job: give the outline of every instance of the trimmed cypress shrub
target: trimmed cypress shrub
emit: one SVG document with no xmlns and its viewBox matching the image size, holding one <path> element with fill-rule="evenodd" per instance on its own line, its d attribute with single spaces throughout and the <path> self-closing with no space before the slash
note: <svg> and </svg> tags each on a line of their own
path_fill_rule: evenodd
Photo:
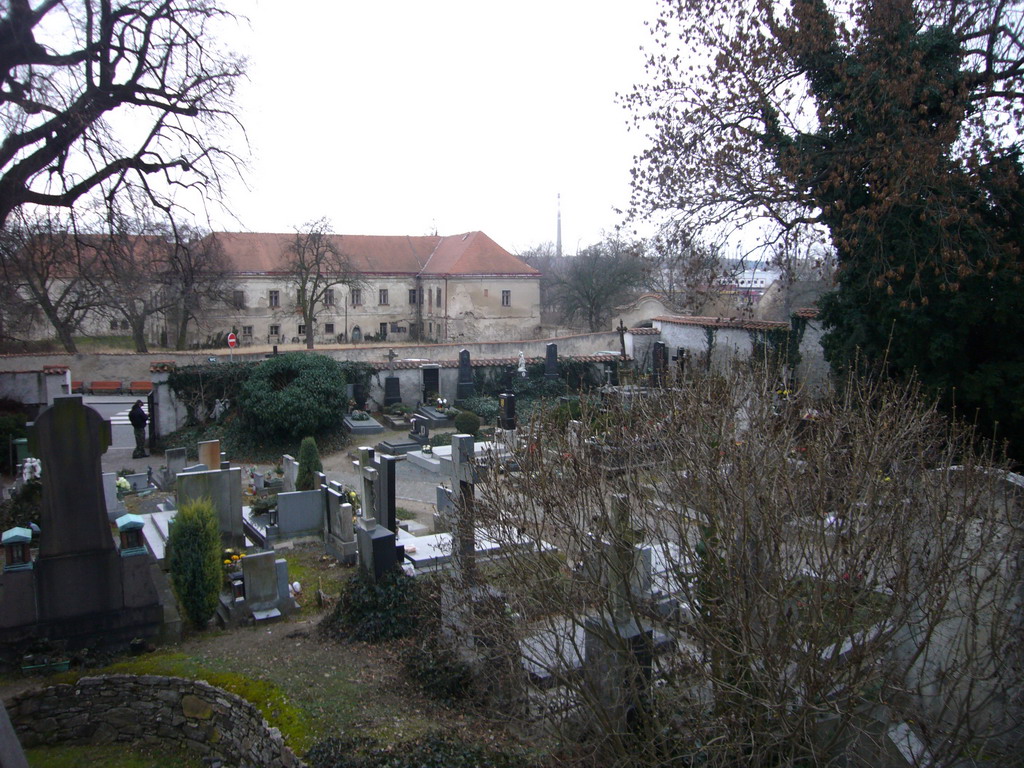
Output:
<svg viewBox="0 0 1024 768">
<path fill-rule="evenodd" d="M 476 437 L 481 425 L 481 418 L 476 414 L 471 411 L 463 410 L 456 415 L 454 421 L 455 433 L 468 434 Z"/>
<path fill-rule="evenodd" d="M 222 581 L 220 538 L 216 512 L 212 500 L 204 498 L 184 504 L 175 517 L 170 529 L 168 540 L 170 551 L 170 571 L 173 588 L 184 614 L 194 627 L 201 629 L 205 627 L 216 610 Z"/>
<path fill-rule="evenodd" d="M 323 467 L 314 437 L 305 437 L 301 443 L 298 455 L 299 465 L 296 480 L 296 490 L 315 490 L 315 474 L 322 471 Z"/>
</svg>

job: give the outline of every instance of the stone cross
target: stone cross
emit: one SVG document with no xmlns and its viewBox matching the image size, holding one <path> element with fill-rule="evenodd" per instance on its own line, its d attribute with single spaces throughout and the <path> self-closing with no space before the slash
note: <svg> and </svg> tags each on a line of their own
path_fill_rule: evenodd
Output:
<svg viewBox="0 0 1024 768">
<path fill-rule="evenodd" d="M 452 517 L 453 559 L 465 585 L 470 585 L 475 579 L 475 491 L 474 486 L 479 476 L 474 457 L 475 445 L 472 435 L 457 434 L 452 437 L 452 480 L 458 489 L 454 499 L 455 505 Z"/>
<path fill-rule="evenodd" d="M 668 357 L 667 350 L 667 345 L 663 342 L 659 341 L 653 345 L 652 364 L 652 386 L 664 386 L 666 383 L 667 361 Z"/>
<path fill-rule="evenodd" d="M 378 473 L 376 469 L 363 465 L 361 469 L 362 485 L 362 517 L 364 527 L 371 529 L 377 524 L 377 493 Z"/>
<path fill-rule="evenodd" d="M 616 329 L 619 334 L 622 360 L 626 360 L 625 332 L 628 330 L 623 321 L 620 317 L 619 325 Z"/>
<path fill-rule="evenodd" d="M 612 497 L 611 544 L 609 577 L 611 612 L 616 623 L 623 624 L 630 621 L 634 573 L 637 569 L 637 550 L 633 542 L 634 532 L 631 525 L 631 518 L 627 495 L 615 493 Z"/>
</svg>

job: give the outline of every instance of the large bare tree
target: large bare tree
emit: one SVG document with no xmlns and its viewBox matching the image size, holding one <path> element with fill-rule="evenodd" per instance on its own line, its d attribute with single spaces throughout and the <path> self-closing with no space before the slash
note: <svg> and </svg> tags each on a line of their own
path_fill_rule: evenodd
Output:
<svg viewBox="0 0 1024 768">
<path fill-rule="evenodd" d="M 83 244 L 75 235 L 71 220 L 52 213 L 41 212 L 35 219 L 29 219 L 16 213 L 18 221 L 12 226 L 10 221 L 5 229 L 0 253 L 5 281 L 10 288 L 32 303 L 51 325 L 66 353 L 77 353 L 77 348 L 74 337 L 90 313 L 100 308 L 102 296 L 88 276 L 92 269 L 95 252 Z"/>
<path fill-rule="evenodd" d="M 216 304 L 225 304 L 232 300 L 234 284 L 230 279 L 231 270 L 219 239 L 196 227 L 177 225 L 171 227 L 166 256 L 162 260 L 162 270 L 159 277 L 170 303 L 165 313 L 169 326 L 173 331 L 174 349 L 183 350 L 187 345 L 189 325 L 201 319 L 206 308 Z"/>
<path fill-rule="evenodd" d="M 131 186 L 167 206 L 173 186 L 197 188 L 216 193 L 224 161 L 232 164 L 236 156 L 228 146 L 219 144 L 221 128 L 235 121 L 231 100 L 237 83 L 244 74 L 244 61 L 228 52 L 217 38 L 217 25 L 231 16 L 211 0 L 36 0 L 10 0 L 0 7 L 0 122 L 4 133 L 0 146 L 0 227 L 17 207 L 25 205 L 70 207 L 101 186 L 108 196 Z"/>
<path fill-rule="evenodd" d="M 837 370 L 866 367 L 899 377 L 916 376 L 942 397 L 943 407 L 975 417 L 991 437 L 1008 438 L 1016 455 L 1024 455 L 1024 385 L 1015 374 L 1024 359 L 1024 335 L 1017 320 L 1024 307 L 1020 284 L 1024 268 L 1019 245 L 1024 217 L 1024 166 L 1021 161 L 1024 120 L 1024 5 L 1018 0 L 794 0 L 782 3 L 753 0 L 684 0 L 664 3 L 654 24 L 648 78 L 626 100 L 653 140 L 635 164 L 633 206 L 638 212 L 676 216 L 692 231 L 727 230 L 755 221 L 769 244 L 797 229 L 817 233 L 835 249 L 837 287 L 819 303 L 826 356 Z"/>
<path fill-rule="evenodd" d="M 285 268 L 296 291 L 295 300 L 296 312 L 301 315 L 305 329 L 306 349 L 314 349 L 317 317 L 334 303 L 333 289 L 338 286 L 358 286 L 361 282 L 360 273 L 355 270 L 349 258 L 338 245 L 329 219 L 322 218 L 308 222 L 298 229 L 284 256 Z"/>
</svg>

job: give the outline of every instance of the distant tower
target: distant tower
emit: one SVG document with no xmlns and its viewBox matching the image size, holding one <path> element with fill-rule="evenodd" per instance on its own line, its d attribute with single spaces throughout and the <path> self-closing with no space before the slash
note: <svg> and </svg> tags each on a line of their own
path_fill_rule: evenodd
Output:
<svg viewBox="0 0 1024 768">
<path fill-rule="evenodd" d="M 562 257 L 562 244 L 561 223 L 560 200 L 560 192 L 557 195 L 557 223 L 556 246 L 556 257 Z"/>
</svg>

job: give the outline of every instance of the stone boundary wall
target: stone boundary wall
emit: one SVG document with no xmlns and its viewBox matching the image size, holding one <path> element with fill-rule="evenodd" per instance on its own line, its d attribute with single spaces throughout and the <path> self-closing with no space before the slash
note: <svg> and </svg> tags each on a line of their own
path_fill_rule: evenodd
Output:
<svg viewBox="0 0 1024 768">
<path fill-rule="evenodd" d="M 17 695 L 5 704 L 22 746 L 26 748 L 44 744 L 137 742 L 150 743 L 173 741 L 197 753 L 216 756 L 232 765 L 302 768 L 306 765 L 284 744 L 279 729 L 270 727 L 254 704 L 203 681 L 152 675 L 111 675 L 81 678 L 75 685 L 58 685 Z"/>
<path fill-rule="evenodd" d="M 474 358 L 515 358 L 522 349 L 527 357 L 544 357 L 547 342 L 557 343 L 560 356 L 589 355 L 599 351 L 619 349 L 618 334 L 610 331 L 530 340 L 435 344 L 383 343 L 368 345 L 318 345 L 314 351 L 339 360 L 386 363 L 388 348 L 394 348 L 400 358 L 422 358 L 432 362 L 457 361 L 460 349 L 467 348 Z M 236 348 L 232 356 L 228 349 L 184 352 L 156 352 L 145 354 L 125 353 L 35 354 L 18 354 L 0 355 L 0 371 L 35 372 L 53 364 L 70 368 L 70 378 L 77 381 L 118 380 L 126 384 L 134 380 L 150 380 L 155 377 L 149 368 L 153 362 L 173 361 L 179 367 L 205 363 L 212 357 L 226 361 L 261 360 L 272 350 L 269 346 Z M 279 345 L 279 352 L 304 351 L 304 345 Z"/>
</svg>

